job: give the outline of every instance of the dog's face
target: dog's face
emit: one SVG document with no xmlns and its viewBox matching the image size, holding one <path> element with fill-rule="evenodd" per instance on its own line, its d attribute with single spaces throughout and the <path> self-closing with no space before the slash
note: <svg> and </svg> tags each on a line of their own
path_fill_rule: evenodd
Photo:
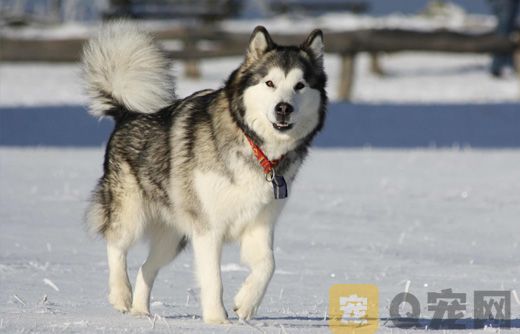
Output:
<svg viewBox="0 0 520 334">
<path fill-rule="evenodd" d="M 279 46 L 274 43 L 265 28 L 257 27 L 251 37 L 245 61 L 242 67 L 242 78 L 241 83 L 243 110 L 243 122 L 252 130 L 265 140 L 288 141 L 294 141 L 304 138 L 322 126 L 325 109 L 326 97 L 325 90 L 326 78 L 323 68 L 323 37 L 321 31 L 315 29 L 299 47 L 294 46 L 290 47 Z"/>
</svg>

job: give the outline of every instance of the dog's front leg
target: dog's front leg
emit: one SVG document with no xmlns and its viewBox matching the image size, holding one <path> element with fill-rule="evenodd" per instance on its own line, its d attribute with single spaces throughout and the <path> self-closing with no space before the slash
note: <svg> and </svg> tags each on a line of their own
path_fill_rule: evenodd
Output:
<svg viewBox="0 0 520 334">
<path fill-rule="evenodd" d="M 201 291 L 201 303 L 204 322 L 214 324 L 222 324 L 229 323 L 226 312 L 223 305 L 222 298 L 223 291 L 221 278 L 220 263 L 223 239 L 221 234 L 210 231 L 205 231 L 201 233 L 195 233 L 192 240 L 194 252 L 197 276 Z"/>
<path fill-rule="evenodd" d="M 272 248 L 273 232 L 274 225 L 271 223 L 263 221 L 248 228 L 241 237 L 241 258 L 243 262 L 249 266 L 251 270 L 250 274 L 235 297 L 235 305 L 234 309 L 241 320 L 248 320 L 253 317 L 264 295 L 265 291 L 274 271 L 275 265 Z"/>
</svg>

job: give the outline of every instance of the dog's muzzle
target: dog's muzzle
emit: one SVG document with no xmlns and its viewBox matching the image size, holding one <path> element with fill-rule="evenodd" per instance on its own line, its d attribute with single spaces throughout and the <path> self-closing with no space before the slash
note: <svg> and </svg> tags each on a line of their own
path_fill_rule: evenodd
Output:
<svg viewBox="0 0 520 334">
<path fill-rule="evenodd" d="M 273 126 L 276 130 L 283 131 L 291 129 L 293 125 L 289 122 L 291 114 L 294 110 L 293 106 L 288 103 L 284 102 L 279 102 L 275 107 L 275 111 L 276 123 L 273 123 Z"/>
</svg>

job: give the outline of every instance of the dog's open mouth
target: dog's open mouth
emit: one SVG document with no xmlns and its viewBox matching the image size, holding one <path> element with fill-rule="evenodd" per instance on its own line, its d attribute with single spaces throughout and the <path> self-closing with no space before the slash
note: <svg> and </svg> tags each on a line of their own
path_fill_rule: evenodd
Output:
<svg viewBox="0 0 520 334">
<path fill-rule="evenodd" d="M 273 126 L 276 130 L 281 131 L 285 131 L 290 130 L 293 126 L 293 124 L 292 123 L 288 123 L 278 122 L 276 123 L 272 123 Z"/>
</svg>

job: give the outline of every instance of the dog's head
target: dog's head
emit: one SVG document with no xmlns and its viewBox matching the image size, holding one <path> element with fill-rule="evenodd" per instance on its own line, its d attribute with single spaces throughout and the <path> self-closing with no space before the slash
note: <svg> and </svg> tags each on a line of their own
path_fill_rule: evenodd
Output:
<svg viewBox="0 0 520 334">
<path fill-rule="evenodd" d="M 245 131 L 265 142 L 295 143 L 302 140 L 310 141 L 314 135 L 322 126 L 324 119 L 327 99 L 325 90 L 326 76 L 323 67 L 323 33 L 319 30 L 314 30 L 300 46 L 280 46 L 274 43 L 267 30 L 263 27 L 257 27 L 252 33 L 244 62 L 238 70 L 234 72 L 228 81 L 227 88 L 233 102 L 232 109 L 235 119 Z"/>
</svg>

